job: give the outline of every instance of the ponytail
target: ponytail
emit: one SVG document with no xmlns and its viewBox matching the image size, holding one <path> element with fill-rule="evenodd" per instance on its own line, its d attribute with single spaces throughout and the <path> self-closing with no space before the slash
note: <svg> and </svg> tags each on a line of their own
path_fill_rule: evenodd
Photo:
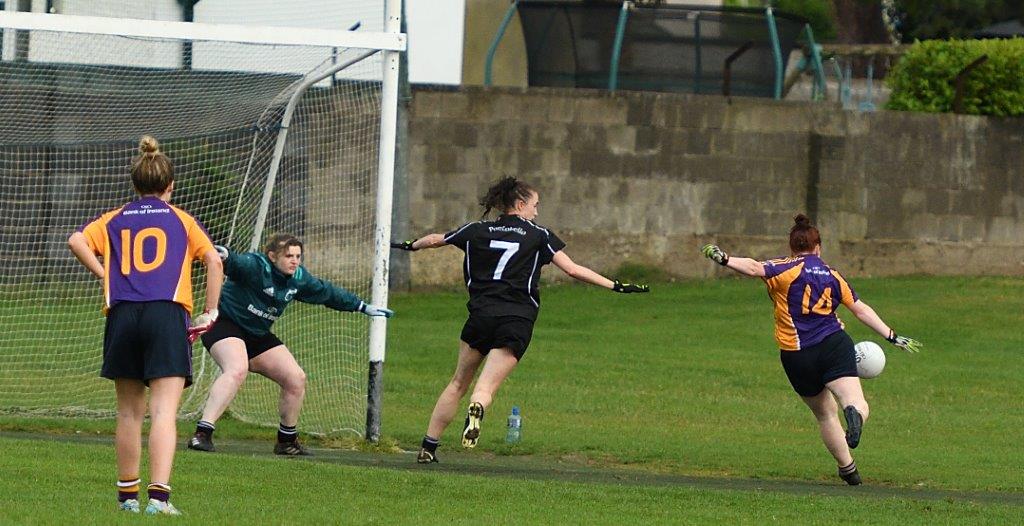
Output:
<svg viewBox="0 0 1024 526">
<path fill-rule="evenodd" d="M 532 186 L 511 176 L 506 176 L 501 179 L 495 184 L 489 188 L 478 204 L 484 208 L 482 216 L 486 217 L 493 208 L 502 212 L 506 212 L 515 208 L 516 200 L 528 201 L 536 191 Z"/>
<path fill-rule="evenodd" d="M 794 218 L 794 225 L 791 229 L 789 242 L 791 250 L 794 254 L 803 253 L 813 250 L 815 246 L 821 243 L 820 233 L 816 227 L 811 224 L 810 218 L 801 213 Z"/>
</svg>

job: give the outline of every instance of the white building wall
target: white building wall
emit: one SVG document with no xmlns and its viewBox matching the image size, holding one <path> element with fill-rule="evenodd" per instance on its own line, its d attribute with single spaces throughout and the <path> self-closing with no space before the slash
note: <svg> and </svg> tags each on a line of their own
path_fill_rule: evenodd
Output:
<svg viewBox="0 0 1024 526">
<path fill-rule="evenodd" d="M 201 0 L 195 5 L 194 17 L 196 22 L 283 26 L 302 28 L 345 29 L 358 22 L 360 31 L 383 31 L 384 0 Z M 409 35 L 410 80 L 415 83 L 457 84 L 461 82 L 462 47 L 465 0 L 406 0 L 407 23 Z M 111 65 L 141 65 L 157 67 L 179 67 L 181 62 L 181 44 L 107 39 L 75 35 L 51 36 L 34 34 L 29 57 L 31 61 Z M 205 43 L 196 43 L 193 52 L 193 68 L 299 73 L 309 70 L 330 56 L 330 50 L 321 50 L 314 56 L 308 51 L 285 48 L 260 50 L 260 60 L 252 59 L 252 46 Z M 181 20 L 182 10 L 177 0 L 52 0 L 53 10 L 61 14 L 116 17 L 157 20 Z M 13 32 L 5 32 L 3 59 L 12 60 L 15 41 Z M 46 0 L 33 0 L 33 12 L 45 12 Z M 7 1 L 7 10 L 14 10 L 17 1 Z"/>
</svg>

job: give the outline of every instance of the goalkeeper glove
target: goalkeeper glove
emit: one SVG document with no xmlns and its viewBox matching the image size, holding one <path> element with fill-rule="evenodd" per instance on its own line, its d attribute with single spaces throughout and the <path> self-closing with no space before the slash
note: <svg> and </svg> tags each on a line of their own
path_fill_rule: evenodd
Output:
<svg viewBox="0 0 1024 526">
<path fill-rule="evenodd" d="M 393 242 L 390 244 L 391 248 L 409 251 L 415 251 L 419 249 L 413 247 L 413 240 L 408 240 L 401 242 Z"/>
<path fill-rule="evenodd" d="M 213 309 L 204 312 L 198 316 L 193 318 L 190 326 L 187 330 L 188 343 L 192 344 L 198 337 L 212 328 L 218 317 L 219 313 L 218 309 Z"/>
<path fill-rule="evenodd" d="M 222 261 L 226 261 L 229 256 L 229 251 L 226 247 L 219 245 L 214 245 L 215 250 L 220 257 Z"/>
<path fill-rule="evenodd" d="M 716 245 L 708 244 L 702 247 L 701 251 L 704 256 L 723 266 L 727 265 L 729 258 L 729 256 Z"/>
<path fill-rule="evenodd" d="M 366 302 L 361 302 L 357 310 L 366 315 L 372 317 L 378 317 L 382 316 L 386 318 L 390 318 L 394 315 L 394 311 L 383 307 L 380 307 L 365 303 Z"/>
<path fill-rule="evenodd" d="M 623 283 L 618 280 L 614 280 L 612 291 L 620 293 L 646 293 L 650 290 L 648 285 L 639 285 L 627 283 Z"/>
<path fill-rule="evenodd" d="M 891 328 L 890 330 L 890 334 L 886 339 L 895 346 L 905 351 L 913 353 L 919 352 L 923 345 L 921 342 L 911 338 L 897 335 Z"/>
</svg>

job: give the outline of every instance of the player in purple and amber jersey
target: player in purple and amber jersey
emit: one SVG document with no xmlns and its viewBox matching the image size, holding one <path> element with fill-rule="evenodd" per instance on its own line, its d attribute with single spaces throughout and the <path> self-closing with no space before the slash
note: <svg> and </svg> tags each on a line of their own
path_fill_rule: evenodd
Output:
<svg viewBox="0 0 1024 526">
<path fill-rule="evenodd" d="M 854 345 L 836 314 L 839 304 L 845 305 L 859 320 L 898 347 L 909 352 L 916 352 L 922 345 L 915 340 L 898 335 L 882 321 L 872 308 L 860 300 L 843 276 L 826 264 L 821 258 L 821 236 L 807 216 L 799 214 L 790 232 L 791 257 L 761 262 L 750 258 L 731 257 L 714 245 L 706 245 L 701 249 L 705 256 L 742 274 L 763 278 L 774 305 L 775 337 L 780 349 L 780 361 L 793 388 L 813 412 L 818 422 L 822 439 L 837 462 L 840 477 L 850 485 L 860 485 L 861 479 L 850 450 L 857 447 L 869 411 L 857 373 Z M 847 425 L 845 434 L 837 415 L 837 400 L 842 404 Z"/>
<path fill-rule="evenodd" d="M 845 328 L 835 312 L 841 303 L 852 309 L 859 299 L 847 282 L 838 272 L 828 267 L 818 254 L 809 254 L 800 256 L 764 261 L 764 278 L 768 286 L 769 294 L 775 305 L 775 338 L 781 350 L 794 351 L 818 344 L 828 336 Z M 811 305 L 812 297 L 817 300 Z"/>
<path fill-rule="evenodd" d="M 103 276 L 106 312 L 120 302 L 172 301 L 179 304 L 190 314 L 193 306 L 191 272 L 192 262 L 214 248 L 209 236 L 199 222 L 189 214 L 153 195 L 148 195 L 102 215 L 77 229 L 83 234 L 88 247 L 93 253 L 103 257 Z"/>
<path fill-rule="evenodd" d="M 169 483 L 176 441 L 176 414 L 183 389 L 192 382 L 191 341 L 214 324 L 223 277 L 222 262 L 206 231 L 192 216 L 168 203 L 174 186 L 172 164 L 153 138 L 145 135 L 140 142 L 140 155 L 134 159 L 130 168 L 132 183 L 140 198 L 86 223 L 69 237 L 69 247 L 82 264 L 104 283 L 106 321 L 101 376 L 114 380 L 117 402 L 117 420 L 115 444 L 119 478 L 117 485 L 120 510 L 140 512 L 138 499 L 142 425 L 146 412 L 146 386 L 150 389 L 149 413 L 152 421 L 149 442 L 151 482 L 148 486 L 147 514 L 181 514 L 169 501 Z M 207 267 L 206 312 L 189 322 L 193 304 L 191 274 L 192 262 L 200 258 Z"/>
</svg>

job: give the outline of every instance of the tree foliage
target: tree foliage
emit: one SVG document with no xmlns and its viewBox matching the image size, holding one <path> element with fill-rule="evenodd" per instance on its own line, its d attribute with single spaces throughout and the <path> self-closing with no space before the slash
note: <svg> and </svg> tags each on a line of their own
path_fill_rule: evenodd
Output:
<svg viewBox="0 0 1024 526">
<path fill-rule="evenodd" d="M 913 42 L 917 40 L 960 38 L 970 38 L 972 33 L 977 30 L 992 24 L 1018 18 L 1024 19 L 1024 3 L 1019 0 L 894 0 L 893 5 L 897 28 L 904 42 Z"/>
</svg>

